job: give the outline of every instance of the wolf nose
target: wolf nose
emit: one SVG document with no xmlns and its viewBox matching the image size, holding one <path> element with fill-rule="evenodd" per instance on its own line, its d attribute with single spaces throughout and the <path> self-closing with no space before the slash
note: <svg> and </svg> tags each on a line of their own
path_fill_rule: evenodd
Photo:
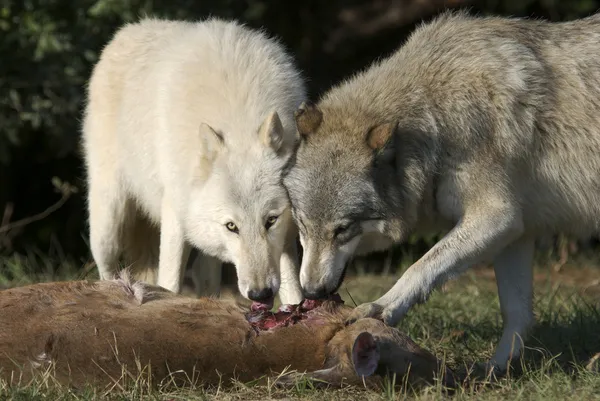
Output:
<svg viewBox="0 0 600 401">
<path fill-rule="evenodd" d="M 273 295 L 273 290 L 270 288 L 264 288 L 260 290 L 249 290 L 248 293 L 248 298 L 253 301 L 257 301 L 258 302 L 267 300 L 273 298 L 274 294 Z"/>
<path fill-rule="evenodd" d="M 320 288 L 310 289 L 303 289 L 303 294 L 306 299 L 313 300 L 318 300 L 327 298 L 329 294 L 326 289 L 325 287 L 318 287 Z"/>
</svg>

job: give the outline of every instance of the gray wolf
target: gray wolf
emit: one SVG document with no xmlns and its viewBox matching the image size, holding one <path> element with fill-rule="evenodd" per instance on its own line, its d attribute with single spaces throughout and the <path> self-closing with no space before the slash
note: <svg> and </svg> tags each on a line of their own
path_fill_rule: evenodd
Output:
<svg viewBox="0 0 600 401">
<path fill-rule="evenodd" d="M 142 274 L 145 269 L 157 272 L 156 284 L 175 292 L 180 291 L 185 263 L 193 245 L 203 253 L 202 269 L 217 269 L 222 261 L 236 264 L 240 294 L 254 300 L 269 303 L 278 290 L 285 303 L 300 302 L 295 241 L 297 230 L 292 222 L 287 194 L 281 183 L 281 173 L 292 152 L 296 134 L 293 113 L 305 98 L 304 82 L 292 59 L 278 41 L 233 21 L 211 19 L 196 23 L 153 19 L 145 19 L 122 27 L 103 50 L 90 79 L 83 126 L 83 145 L 87 170 L 91 251 L 102 279 L 114 277 L 121 256 Z"/>
<path fill-rule="evenodd" d="M 534 323 L 532 272 L 535 237 L 560 232 L 584 237 L 599 231 L 600 217 L 600 15 L 564 23 L 497 17 L 472 17 L 463 12 L 447 13 L 419 27 L 395 53 L 326 92 L 316 104 L 306 103 L 297 111 L 296 124 L 301 138 L 295 160 L 284 178 L 304 250 L 300 278 L 305 297 L 318 298 L 338 289 L 351 256 L 381 250 L 405 240 L 410 233 L 440 233 L 445 235 L 421 258 L 406 270 L 390 291 L 374 302 L 360 305 L 350 318 L 381 316 L 390 326 L 396 324 L 415 304 L 424 302 L 434 289 L 477 262 L 493 261 L 504 327 L 501 338 L 488 367 L 503 371 L 511 359 L 520 355 L 527 332 Z"/>
</svg>

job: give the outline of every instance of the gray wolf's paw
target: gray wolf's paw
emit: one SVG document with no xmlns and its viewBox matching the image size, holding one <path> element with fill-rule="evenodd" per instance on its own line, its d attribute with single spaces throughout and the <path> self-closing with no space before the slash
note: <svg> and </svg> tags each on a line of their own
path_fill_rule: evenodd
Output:
<svg viewBox="0 0 600 401">
<path fill-rule="evenodd" d="M 360 319 L 365 318 L 374 318 L 380 320 L 384 320 L 383 314 L 384 310 L 384 307 L 376 303 L 366 303 L 358 306 L 354 309 L 346 320 L 346 325 L 350 325 Z"/>
</svg>

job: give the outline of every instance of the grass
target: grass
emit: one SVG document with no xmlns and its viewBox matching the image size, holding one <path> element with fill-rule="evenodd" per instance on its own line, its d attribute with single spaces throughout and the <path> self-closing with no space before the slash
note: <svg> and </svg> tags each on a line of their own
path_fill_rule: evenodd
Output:
<svg viewBox="0 0 600 401">
<path fill-rule="evenodd" d="M 583 263 L 570 263 L 557 272 L 550 269 L 536 268 L 535 281 L 536 296 L 535 309 L 538 322 L 527 343 L 526 355 L 511 374 L 492 383 L 472 381 L 460 388 L 453 396 L 444 395 L 439 386 L 433 386 L 416 392 L 388 382 L 382 391 L 377 392 L 358 388 L 328 389 L 315 389 L 310 382 L 298 382 L 293 389 L 281 389 L 271 384 L 235 383 L 233 388 L 224 389 L 178 388 L 168 387 L 153 389 L 141 378 L 125 389 L 100 389 L 88 388 L 75 391 L 58 385 L 49 377 L 13 387 L 0 383 L 0 400 L 89 400 L 96 399 L 119 400 L 141 399 L 156 400 L 236 400 L 291 399 L 314 400 L 430 400 L 448 398 L 459 400 L 495 400 L 600 399 L 600 376 L 594 363 L 590 363 L 600 350 L 600 268 Z M 475 363 L 490 357 L 501 332 L 501 320 L 493 273 L 490 268 L 476 268 L 448 284 L 434 294 L 426 304 L 415 307 L 398 326 L 420 344 L 430 350 L 457 372 L 466 372 Z M 96 273 L 92 269 L 83 270 L 74 263 L 61 263 L 59 257 L 51 259 L 33 253 L 24 258 L 0 259 L 0 286 L 7 287 L 35 282 L 67 279 L 94 278 Z M 351 305 L 375 299 L 392 286 L 397 276 L 349 276 L 340 292 L 345 302 Z"/>
</svg>

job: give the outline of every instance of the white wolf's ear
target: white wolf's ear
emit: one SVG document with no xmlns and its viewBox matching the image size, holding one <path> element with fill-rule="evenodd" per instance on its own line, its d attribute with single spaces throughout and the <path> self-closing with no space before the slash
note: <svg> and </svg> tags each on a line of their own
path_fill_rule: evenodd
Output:
<svg viewBox="0 0 600 401">
<path fill-rule="evenodd" d="M 367 377 L 375 373 L 379 364 L 380 356 L 378 345 L 372 335 L 368 332 L 362 332 L 356 338 L 352 347 L 352 361 L 355 370 L 358 375 Z"/>
<path fill-rule="evenodd" d="M 301 137 L 305 137 L 313 133 L 318 129 L 321 124 L 323 120 L 323 114 L 317 106 L 311 102 L 303 102 L 294 114 L 297 129 Z"/>
<path fill-rule="evenodd" d="M 270 148 L 277 153 L 284 150 L 285 140 L 285 134 L 283 126 L 277 112 L 273 110 L 267 117 L 259 129 L 259 136 L 262 143 Z"/>
<path fill-rule="evenodd" d="M 222 135 L 217 132 L 209 125 L 205 123 L 201 123 L 199 130 L 199 135 L 203 145 L 205 151 L 207 156 L 213 156 L 223 148 L 225 144 Z"/>
</svg>

